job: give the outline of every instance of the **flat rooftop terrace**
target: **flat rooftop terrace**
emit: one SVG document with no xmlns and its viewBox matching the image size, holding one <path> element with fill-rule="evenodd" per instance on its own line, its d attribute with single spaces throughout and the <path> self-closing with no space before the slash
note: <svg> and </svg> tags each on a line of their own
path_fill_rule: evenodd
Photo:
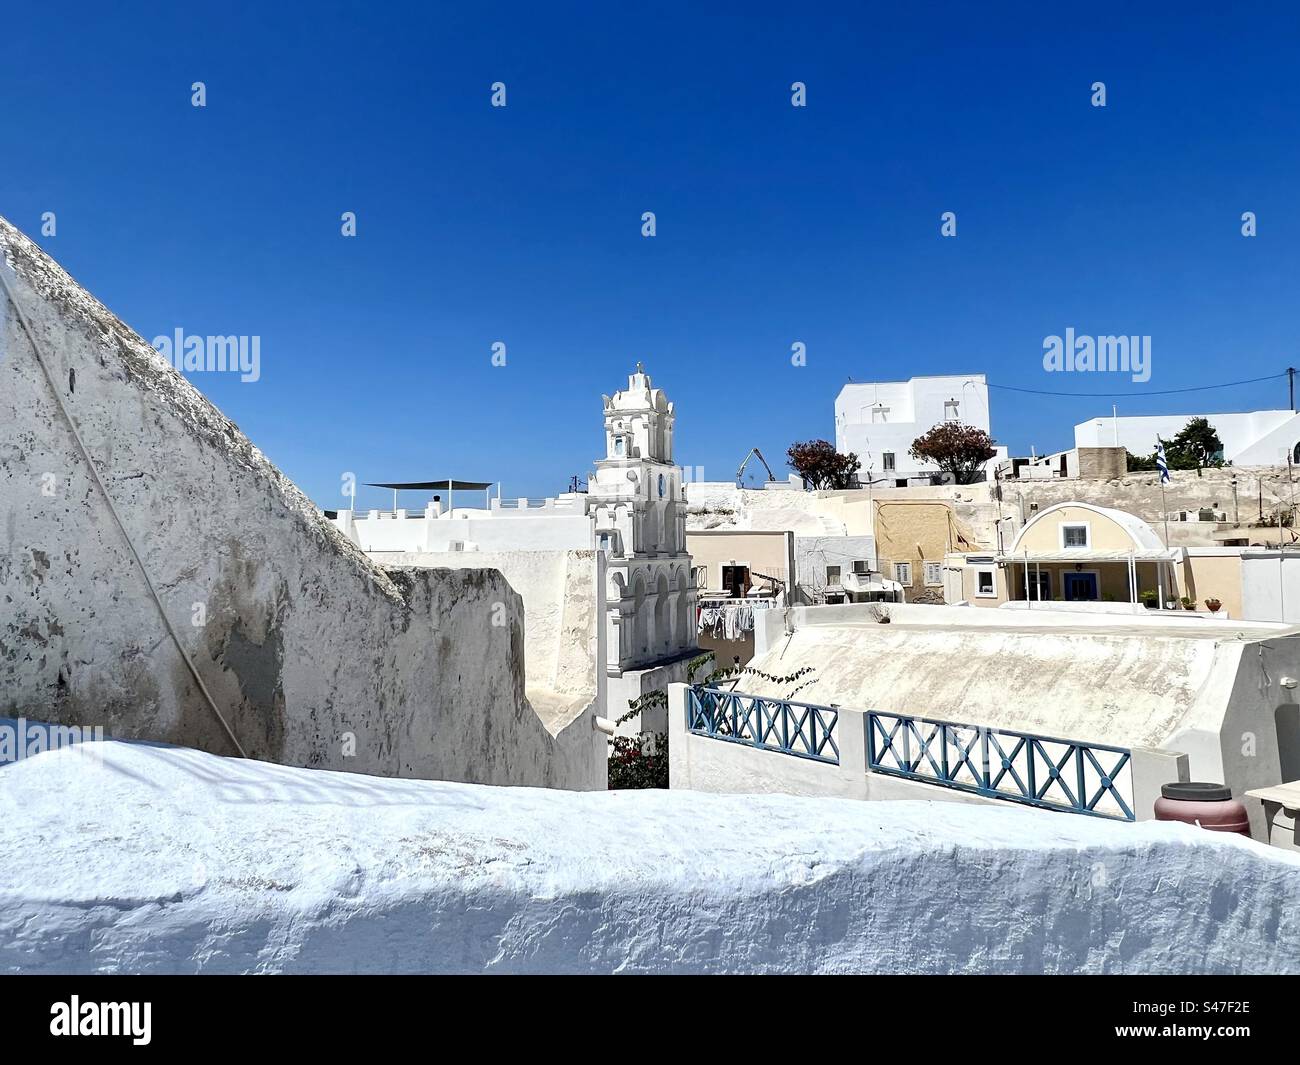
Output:
<svg viewBox="0 0 1300 1065">
<path fill-rule="evenodd" d="M 1245 698 L 1275 702 L 1289 695 L 1275 689 L 1278 678 L 1300 674 L 1300 626 L 1117 615 L 890 604 L 890 624 L 875 622 L 865 606 L 797 608 L 766 619 L 752 667 L 735 685 L 737 691 L 826 705 L 903 714 L 1126 747 L 1161 747 L 1186 729 L 1218 733 L 1231 705 Z"/>
<path fill-rule="evenodd" d="M 1146 635 L 1193 639 L 1272 639 L 1300 634 L 1300 625 L 1235 619 L 1215 620 L 1205 615 L 1186 611 L 1150 611 L 1134 614 L 1072 611 L 1047 607 L 1040 609 L 986 609 L 958 606 L 931 606 L 919 604 L 884 604 L 891 621 L 886 627 L 870 615 L 868 603 L 841 606 L 793 608 L 790 615 L 796 627 L 878 628 L 891 627 L 977 633 L 1000 632 L 1108 635 L 1131 637 Z"/>
</svg>

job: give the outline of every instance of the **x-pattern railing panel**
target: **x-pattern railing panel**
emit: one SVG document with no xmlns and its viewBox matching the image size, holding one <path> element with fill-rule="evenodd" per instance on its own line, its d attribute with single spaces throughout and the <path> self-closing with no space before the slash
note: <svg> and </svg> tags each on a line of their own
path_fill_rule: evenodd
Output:
<svg viewBox="0 0 1300 1065">
<path fill-rule="evenodd" d="M 871 770 L 1047 808 L 1133 821 L 1131 752 L 1115 747 L 882 712 L 867 712 L 868 762 Z"/>
<path fill-rule="evenodd" d="M 687 694 L 687 728 L 693 733 L 833 764 L 839 764 L 839 750 L 835 735 L 839 715 L 835 708 L 774 699 L 705 687 L 691 687 Z"/>
<path fill-rule="evenodd" d="M 1046 808 L 1133 821 L 1131 752 L 1121 748 L 899 714 L 866 712 L 870 770 Z M 687 725 L 692 733 L 839 765 L 838 709 L 698 686 L 688 690 Z"/>
</svg>

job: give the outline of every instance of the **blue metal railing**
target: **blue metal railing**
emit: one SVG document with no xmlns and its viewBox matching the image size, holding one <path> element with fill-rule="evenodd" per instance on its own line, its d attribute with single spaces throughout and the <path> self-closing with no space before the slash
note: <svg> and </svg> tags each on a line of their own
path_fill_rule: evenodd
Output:
<svg viewBox="0 0 1300 1065">
<path fill-rule="evenodd" d="M 864 711 L 869 771 L 1042 808 L 1128 821 L 1134 821 L 1131 751 L 1123 748 L 894 713 Z M 839 709 L 695 685 L 687 690 L 686 727 L 694 734 L 836 765 L 841 764 L 837 733 Z"/>
<path fill-rule="evenodd" d="M 688 730 L 695 734 L 838 765 L 840 752 L 835 737 L 839 714 L 835 708 L 774 699 L 700 686 L 688 688 L 686 712 Z"/>
<path fill-rule="evenodd" d="M 1133 810 L 1131 752 L 1123 748 L 902 715 L 871 711 L 866 713 L 869 769 L 873 772 L 897 776 L 991 797 L 1019 802 L 1043 808 L 1130 821 L 1136 819 Z"/>
</svg>

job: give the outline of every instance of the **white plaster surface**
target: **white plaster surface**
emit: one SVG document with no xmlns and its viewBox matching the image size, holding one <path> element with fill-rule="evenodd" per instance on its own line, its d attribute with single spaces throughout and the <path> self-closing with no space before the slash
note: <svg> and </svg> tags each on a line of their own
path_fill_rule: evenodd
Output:
<svg viewBox="0 0 1300 1065">
<path fill-rule="evenodd" d="M 453 542 L 471 546 L 477 551 L 490 552 L 525 550 L 560 551 L 593 547 L 594 520 L 578 497 L 568 506 L 553 505 L 526 509 L 497 508 L 484 510 L 458 507 L 450 514 L 414 517 L 402 511 L 396 516 L 386 511 L 364 512 L 336 519 L 336 524 L 346 524 L 356 543 L 368 553 L 395 552 L 451 552 Z"/>
<path fill-rule="evenodd" d="M 871 383 L 851 382 L 843 386 L 834 403 L 836 451 L 857 454 L 861 462 L 860 478 L 865 481 L 877 478 L 887 481 L 938 472 L 936 465 L 915 459 L 909 453 L 914 441 L 935 426 L 950 420 L 991 431 L 988 388 L 983 373 L 951 376 L 922 376 L 903 381 Z M 1006 447 L 997 447 L 998 456 L 985 469 L 1006 456 Z M 893 454 L 894 469 L 886 469 L 884 454 Z M 957 403 L 955 410 L 945 407 L 950 400 Z M 878 407 L 884 414 L 879 420 L 874 412 Z"/>
<path fill-rule="evenodd" d="M 456 552 L 370 553 L 374 560 L 386 566 L 483 568 L 500 572 L 524 601 L 524 651 L 526 690 L 532 706 L 552 731 L 565 726 L 586 711 L 597 707 L 601 677 L 596 664 L 604 659 L 599 647 L 603 609 L 596 550 L 531 550 L 479 552 Z"/>
<path fill-rule="evenodd" d="M 251 756 L 298 765 L 496 783 L 603 787 L 604 751 L 584 733 L 563 744 L 548 732 L 525 698 L 520 601 L 498 572 L 422 569 L 383 571 L 342 535 L 264 455 L 188 381 L 16 229 L 0 218 L 0 255 L 15 268 L 17 295 L 45 350 L 61 393 L 158 588 L 167 614 L 237 737 Z M 233 748 L 190 676 L 78 450 L 15 314 L 9 313 L 0 339 L 0 713 L 71 724 L 103 725 L 110 734 L 170 741 L 228 754 Z M 499 604 L 509 624 L 491 624 Z"/>
<path fill-rule="evenodd" d="M 1172 440 L 1192 418 L 1205 418 L 1218 434 L 1224 450 L 1224 461 L 1238 465 L 1286 464 L 1286 457 L 1300 440 L 1300 416 L 1289 410 L 1262 410 L 1253 412 L 1209 414 L 1170 414 L 1153 416 L 1101 417 L 1074 426 L 1075 447 L 1123 446 L 1136 455 L 1147 456 L 1155 451 L 1157 438 Z"/>
<path fill-rule="evenodd" d="M 889 606 L 890 624 L 877 624 L 861 606 L 796 608 L 785 617 L 768 619 L 751 666 L 772 676 L 786 676 L 805 666 L 812 672 L 793 682 L 778 684 L 745 675 L 736 690 L 820 704 L 891 712 L 1129 748 L 1146 747 L 1187 752 L 1192 778 L 1229 783 L 1235 793 L 1280 782 L 1276 710 L 1295 706 L 1296 696 L 1280 683 L 1282 676 L 1300 676 L 1300 651 L 1291 626 L 1244 622 L 1193 622 L 1057 611 L 1008 611 L 906 604 Z"/>
<path fill-rule="evenodd" d="M 109 742 L 52 752 L 0 769 L 0 970 L 18 972 L 641 972 L 1300 973 L 1300 857 L 1238 838 L 1167 823 L 1125 825 L 1000 807 L 668 792 L 587 794 L 363 777 L 224 759 L 196 751 Z"/>
</svg>

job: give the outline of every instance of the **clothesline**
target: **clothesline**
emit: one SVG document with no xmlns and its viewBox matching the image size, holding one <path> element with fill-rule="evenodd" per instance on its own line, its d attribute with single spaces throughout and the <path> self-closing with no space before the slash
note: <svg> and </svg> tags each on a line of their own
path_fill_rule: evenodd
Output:
<svg viewBox="0 0 1300 1065">
<path fill-rule="evenodd" d="M 719 597 L 700 598 L 697 619 L 697 634 L 707 633 L 716 638 L 735 640 L 743 639 L 743 634 L 753 631 L 755 626 L 755 612 L 773 608 L 779 605 L 774 599 L 746 599 Z"/>
</svg>

